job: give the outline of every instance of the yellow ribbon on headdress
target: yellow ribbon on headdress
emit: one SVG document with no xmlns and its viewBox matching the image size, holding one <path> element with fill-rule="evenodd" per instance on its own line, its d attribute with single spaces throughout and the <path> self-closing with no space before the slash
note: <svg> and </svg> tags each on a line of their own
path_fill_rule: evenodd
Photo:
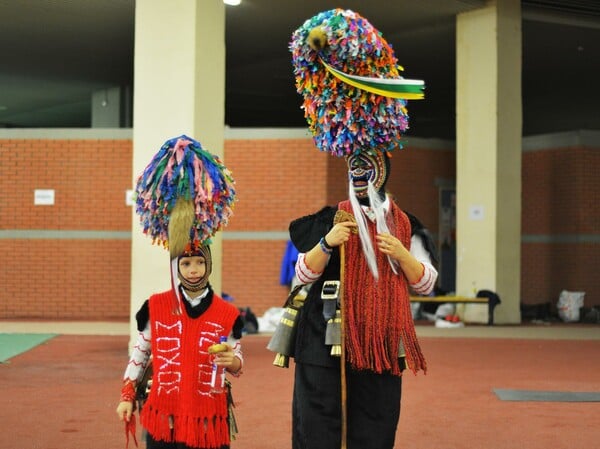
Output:
<svg viewBox="0 0 600 449">
<path fill-rule="evenodd" d="M 424 99 L 424 91 L 425 86 L 423 80 L 413 80 L 401 78 L 392 79 L 374 78 L 347 74 L 331 66 L 321 59 L 321 61 L 328 72 L 343 82 L 350 85 L 368 92 L 383 96 L 400 99 L 413 100 Z"/>
</svg>

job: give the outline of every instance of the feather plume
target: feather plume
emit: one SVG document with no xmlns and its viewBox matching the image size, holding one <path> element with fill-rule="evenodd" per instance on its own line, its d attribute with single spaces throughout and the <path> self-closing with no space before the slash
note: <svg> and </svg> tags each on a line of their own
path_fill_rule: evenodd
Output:
<svg viewBox="0 0 600 449">
<path fill-rule="evenodd" d="M 171 258 L 177 257 L 183 253 L 186 247 L 190 242 L 191 235 L 195 217 L 194 203 L 191 200 L 183 198 L 178 198 L 171 213 L 168 225 L 169 249 Z"/>
</svg>

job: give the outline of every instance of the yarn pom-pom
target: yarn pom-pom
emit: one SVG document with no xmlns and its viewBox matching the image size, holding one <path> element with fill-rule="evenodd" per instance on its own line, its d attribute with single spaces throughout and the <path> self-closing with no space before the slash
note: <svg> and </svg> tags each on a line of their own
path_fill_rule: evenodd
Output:
<svg viewBox="0 0 600 449">
<path fill-rule="evenodd" d="M 183 135 L 166 141 L 150 162 L 138 179 L 135 187 L 136 207 L 144 233 L 152 238 L 153 242 L 168 248 L 169 244 L 168 228 L 171 215 L 178 199 L 187 200 L 193 204 L 194 218 L 189 233 L 189 240 L 203 244 L 210 242 L 210 238 L 219 230 L 225 226 L 233 212 L 235 197 L 234 180 L 231 173 L 221 162 L 218 157 L 203 149 L 199 142 L 187 136 Z"/>
<path fill-rule="evenodd" d="M 408 129 L 408 117 L 405 99 L 393 98 L 368 92 L 343 82 L 326 69 L 322 61 L 345 74 L 384 79 L 400 79 L 397 62 L 392 48 L 377 30 L 364 18 L 352 11 L 338 8 L 320 13 L 309 19 L 293 33 L 289 47 L 291 52 L 297 92 L 303 96 L 304 114 L 318 149 L 336 156 L 345 156 L 363 151 L 391 151 L 401 147 L 402 134 Z"/>
</svg>

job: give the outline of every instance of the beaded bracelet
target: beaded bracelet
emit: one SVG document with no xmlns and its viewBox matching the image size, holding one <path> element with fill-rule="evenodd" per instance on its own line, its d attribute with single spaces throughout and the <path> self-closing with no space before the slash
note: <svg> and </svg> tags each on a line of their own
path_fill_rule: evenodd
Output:
<svg viewBox="0 0 600 449">
<path fill-rule="evenodd" d="M 322 237 L 319 242 L 320 246 L 322 251 L 327 254 L 331 254 L 333 248 L 329 245 L 327 243 L 325 239 L 325 237 Z"/>
</svg>

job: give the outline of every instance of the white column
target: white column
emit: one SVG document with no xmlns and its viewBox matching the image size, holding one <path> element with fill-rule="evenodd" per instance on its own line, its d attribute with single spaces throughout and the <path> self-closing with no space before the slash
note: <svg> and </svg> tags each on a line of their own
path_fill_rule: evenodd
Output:
<svg viewBox="0 0 600 449">
<path fill-rule="evenodd" d="M 457 295 L 472 295 L 475 290 L 488 289 L 498 293 L 502 301 L 495 314 L 496 323 L 520 323 L 521 172 L 522 107 L 521 90 L 521 17 L 519 0 L 491 0 L 484 7 L 458 16 L 456 30 L 457 100 Z M 485 322 L 488 316 L 476 313 L 470 317 L 467 307 L 466 319 Z M 480 306 L 469 306 L 475 310 L 481 310 Z"/>
<path fill-rule="evenodd" d="M 170 138 L 185 134 L 199 141 L 206 150 L 223 158 L 225 77 L 225 8 L 221 1 L 159 0 L 140 0 L 136 2 L 135 27 L 133 159 L 133 186 L 137 178 L 163 143 Z M 168 251 L 151 244 L 151 239 L 143 234 L 138 217 L 134 212 L 132 220 L 131 329 L 132 338 L 136 335 L 134 315 L 143 301 L 153 293 L 167 290 L 170 286 L 169 263 Z M 221 238 L 219 234 L 212 240 L 213 270 L 211 283 L 218 294 L 221 289 Z"/>
</svg>

